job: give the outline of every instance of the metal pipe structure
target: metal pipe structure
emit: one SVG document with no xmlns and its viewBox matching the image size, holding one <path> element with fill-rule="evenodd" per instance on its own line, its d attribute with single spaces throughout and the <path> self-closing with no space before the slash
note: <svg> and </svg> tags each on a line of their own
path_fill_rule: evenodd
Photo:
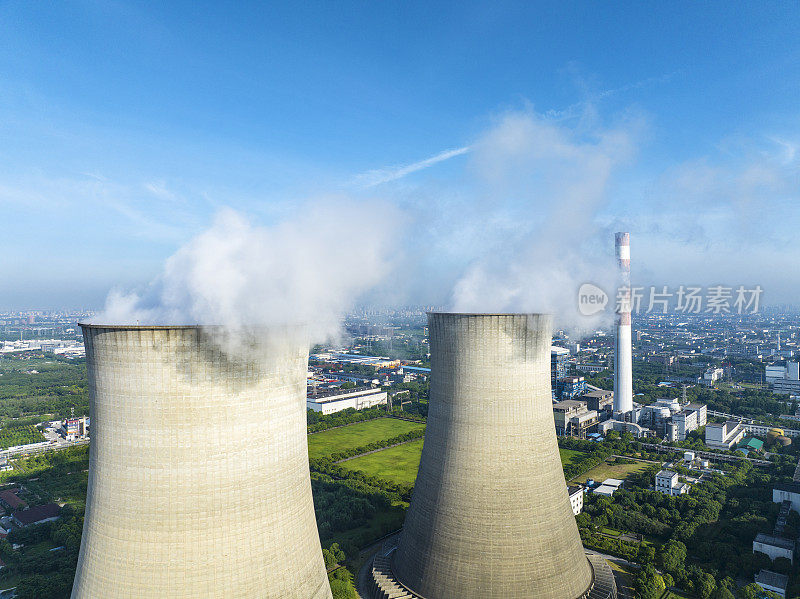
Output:
<svg viewBox="0 0 800 599">
<path fill-rule="evenodd" d="M 630 249 L 630 235 L 626 232 L 615 233 L 615 248 L 620 277 L 621 286 L 615 322 L 614 387 L 614 403 L 613 408 L 616 419 L 627 420 L 625 416 L 633 410 L 631 327 Z"/>
<path fill-rule="evenodd" d="M 383 549 L 373 561 L 370 590 L 375 599 L 398 597 L 433 599 L 569 599 L 617 596 L 610 570 L 601 559 L 596 568 L 584 552 L 567 492 L 555 434 L 550 386 L 551 317 L 537 314 L 474 314 L 430 313 L 428 317 L 431 354 L 431 384 L 429 410 L 421 463 L 399 545 Z M 600 595 L 604 584 L 609 593 Z"/>
<path fill-rule="evenodd" d="M 72 599 L 331 599 L 331 594 L 318 537 L 308 467 L 305 403 L 307 348 L 283 332 L 267 331 L 234 347 L 221 329 L 192 327 L 84 326 L 92 421 L 88 491 L 84 527 Z"/>
</svg>

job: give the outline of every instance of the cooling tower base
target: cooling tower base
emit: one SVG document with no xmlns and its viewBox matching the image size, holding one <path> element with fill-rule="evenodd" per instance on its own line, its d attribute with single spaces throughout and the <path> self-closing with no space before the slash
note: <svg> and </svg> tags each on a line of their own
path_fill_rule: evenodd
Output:
<svg viewBox="0 0 800 599">
<path fill-rule="evenodd" d="M 391 560 L 396 548 L 396 541 L 390 545 L 386 545 L 374 556 L 367 584 L 370 594 L 368 599 L 427 599 L 402 586 L 392 572 Z M 617 589 L 613 573 L 606 560 L 597 554 L 587 553 L 587 558 L 593 570 L 592 586 L 580 597 L 574 599 L 617 599 Z"/>
</svg>

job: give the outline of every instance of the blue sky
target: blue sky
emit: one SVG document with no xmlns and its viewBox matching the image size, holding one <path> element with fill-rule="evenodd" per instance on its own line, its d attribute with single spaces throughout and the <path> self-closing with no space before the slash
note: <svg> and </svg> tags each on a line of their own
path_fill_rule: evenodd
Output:
<svg viewBox="0 0 800 599">
<path fill-rule="evenodd" d="M 37 3 L 0 1 L 0 278 L 0 308 L 100 306 L 110 287 L 142 285 L 158 274 L 165 259 L 210 224 L 220 208 L 232 207 L 267 225 L 304 208 L 306 200 L 343 196 L 394 203 L 407 213 L 412 230 L 397 249 L 414 268 L 394 278 L 405 290 L 395 299 L 439 304 L 469 269 L 503 245 L 509 226 L 474 234 L 485 223 L 460 216 L 448 228 L 448 214 L 470 212 L 485 195 L 501 199 L 491 217 L 517 222 L 540 197 L 558 203 L 560 185 L 541 191 L 540 182 L 515 175 L 499 184 L 487 165 L 497 164 L 477 150 L 517 117 L 552 127 L 577 147 L 597 148 L 607 132 L 623 132 L 630 145 L 603 176 L 603 191 L 588 209 L 590 223 L 565 234 L 591 237 L 622 226 L 632 231 L 634 274 L 644 283 L 762 283 L 772 301 L 791 301 L 799 287 L 797 240 L 800 155 L 800 5 L 794 2 L 759 3 L 421 2 L 284 3 L 108 2 Z M 518 163 L 523 171 L 536 170 L 543 155 L 537 150 Z M 438 282 L 429 288 L 413 281 L 416 272 Z M 519 244 L 543 231 L 541 224 L 520 235 Z"/>
</svg>

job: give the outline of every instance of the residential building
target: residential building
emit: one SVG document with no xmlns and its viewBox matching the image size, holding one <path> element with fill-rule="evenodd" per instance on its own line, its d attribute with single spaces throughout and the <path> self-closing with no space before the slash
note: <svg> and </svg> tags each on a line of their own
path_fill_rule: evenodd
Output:
<svg viewBox="0 0 800 599">
<path fill-rule="evenodd" d="M 556 397 L 562 399 L 571 399 L 581 395 L 586 391 L 586 383 L 584 377 L 580 376 L 566 376 L 557 380 L 556 389 Z"/>
<path fill-rule="evenodd" d="M 744 425 L 737 421 L 729 421 L 720 424 L 718 423 L 707 424 L 705 430 L 705 444 L 710 448 L 728 450 L 732 448 L 742 440 L 746 434 L 746 429 Z"/>
<path fill-rule="evenodd" d="M 723 378 L 724 374 L 724 370 L 721 368 L 713 368 L 713 367 L 706 370 L 703 376 L 702 381 L 703 384 L 710 387 L 714 386 L 715 383 Z"/>
<path fill-rule="evenodd" d="M 686 483 L 679 482 L 679 476 L 676 472 L 668 470 L 662 470 L 657 473 L 655 479 L 655 490 L 664 494 L 672 496 L 677 496 L 688 493 L 691 487 Z"/>
<path fill-rule="evenodd" d="M 573 512 L 576 516 L 581 513 L 584 501 L 584 490 L 582 486 L 578 485 L 568 486 L 568 493 Z"/>
<path fill-rule="evenodd" d="M 551 346 L 551 386 L 554 391 L 557 386 L 557 382 L 561 379 L 567 376 L 569 367 L 570 351 L 565 348 L 557 346 Z"/>
</svg>

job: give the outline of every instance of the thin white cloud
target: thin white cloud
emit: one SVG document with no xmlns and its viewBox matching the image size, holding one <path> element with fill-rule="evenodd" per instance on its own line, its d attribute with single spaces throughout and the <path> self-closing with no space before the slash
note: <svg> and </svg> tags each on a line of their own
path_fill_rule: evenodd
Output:
<svg viewBox="0 0 800 599">
<path fill-rule="evenodd" d="M 447 160 L 470 152 L 471 146 L 465 146 L 463 147 L 444 151 L 426 159 L 411 164 L 380 169 L 371 170 L 356 176 L 354 181 L 357 185 L 365 188 L 372 187 L 400 179 L 408 175 L 430 167 Z"/>
</svg>

